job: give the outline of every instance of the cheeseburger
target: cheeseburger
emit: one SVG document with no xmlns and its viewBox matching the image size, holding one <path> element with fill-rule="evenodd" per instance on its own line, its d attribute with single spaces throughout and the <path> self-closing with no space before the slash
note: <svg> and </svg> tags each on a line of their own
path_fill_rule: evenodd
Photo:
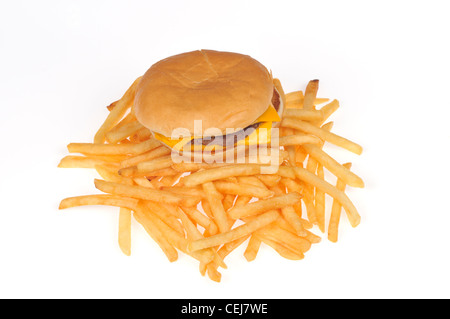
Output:
<svg viewBox="0 0 450 319">
<path fill-rule="evenodd" d="M 323 150 L 324 143 L 328 142 L 358 154 L 362 152 L 361 146 L 330 131 L 333 123 L 327 120 L 339 108 L 339 100 L 334 100 L 317 109 L 317 105 L 329 100 L 317 98 L 318 80 L 310 80 L 304 91 L 294 91 L 285 95 L 279 81 L 260 63 L 249 56 L 235 53 L 206 50 L 199 50 L 169 57 L 151 66 L 144 75 L 137 78 L 120 99 L 108 106 L 110 112 L 94 136 L 94 143 L 69 143 L 68 152 L 82 155 L 64 157 L 58 167 L 95 168 L 102 179 L 95 179 L 95 187 L 104 194 L 86 195 L 66 198 L 60 203 L 59 209 L 89 205 L 105 205 L 119 207 L 118 243 L 124 254 L 131 255 L 132 218 L 142 225 L 160 247 L 170 262 L 177 260 L 180 251 L 198 260 L 200 273 L 215 281 L 222 280 L 218 267 L 227 268 L 223 258 L 245 242 L 249 242 L 243 256 L 249 261 L 254 260 L 262 244 L 272 247 L 282 256 L 291 260 L 300 260 L 311 247 L 321 239 L 310 230 L 316 224 L 323 233 L 327 229 L 328 240 L 337 242 L 341 212 L 343 208 L 353 228 L 360 223 L 361 217 L 345 191 L 346 186 L 364 187 L 364 181 L 351 171 L 351 163 L 341 164 Z M 325 212 L 325 193 L 334 199 L 330 212 Z M 331 175 L 336 187 L 327 181 L 328 177 L 324 170 Z"/>
<path fill-rule="evenodd" d="M 207 50 L 198 50 L 169 57 L 153 64 L 143 76 L 136 90 L 134 109 L 137 120 L 151 131 L 155 138 L 176 151 L 187 150 L 198 150 L 210 146 L 218 148 L 226 148 L 238 145 L 266 144 L 270 142 L 271 128 L 280 122 L 284 106 L 284 94 L 279 81 L 273 78 L 267 68 L 250 56 L 236 53 Z"/>
</svg>

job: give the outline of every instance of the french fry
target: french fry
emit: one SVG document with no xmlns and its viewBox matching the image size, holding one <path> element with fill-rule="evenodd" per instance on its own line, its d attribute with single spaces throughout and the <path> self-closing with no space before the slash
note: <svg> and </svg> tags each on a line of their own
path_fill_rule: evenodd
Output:
<svg viewBox="0 0 450 319">
<path fill-rule="evenodd" d="M 255 235 L 251 235 L 251 236 L 246 249 L 244 253 L 244 256 L 248 262 L 253 261 L 256 257 L 259 250 L 261 244 L 261 240 Z"/>
<path fill-rule="evenodd" d="M 294 180 L 289 178 L 283 178 L 282 177 L 281 182 L 289 191 L 290 192 L 296 192 L 302 194 L 304 190 L 304 188 L 301 184 Z"/>
<path fill-rule="evenodd" d="M 293 206 L 287 206 L 282 208 L 282 214 L 285 220 L 294 228 L 295 232 L 298 236 L 305 237 L 306 233 L 300 218 L 295 211 Z"/>
<path fill-rule="evenodd" d="M 234 219 L 256 215 L 270 210 L 277 209 L 287 206 L 291 206 L 297 203 L 303 196 L 295 192 L 283 195 L 257 201 L 244 206 L 232 208 L 228 213 L 229 216 Z"/>
<path fill-rule="evenodd" d="M 133 180 L 130 178 L 121 176 L 116 172 L 118 172 L 116 168 L 109 167 L 106 165 L 96 165 L 95 168 L 96 170 L 103 179 L 112 182 L 121 183 L 131 185 L 133 185 Z"/>
<path fill-rule="evenodd" d="M 308 110 L 313 110 L 314 108 L 314 104 L 318 90 L 319 82 L 319 80 L 310 80 L 306 88 L 305 93 L 303 104 L 303 109 Z"/>
<path fill-rule="evenodd" d="M 118 240 L 119 246 L 121 250 L 125 255 L 130 256 L 131 252 L 131 217 L 132 213 L 130 209 L 121 207 L 119 213 L 119 223 Z M 118 175 L 116 170 L 112 171 L 105 166 L 96 165 L 96 170 L 104 179 L 115 182 L 123 182 L 128 184 L 132 184 L 134 182 Z"/>
<path fill-rule="evenodd" d="M 212 278 L 209 274 L 210 279 L 220 282 L 220 273 L 217 272 L 217 268 L 220 264 L 219 265 L 220 260 L 223 264 L 223 259 L 227 256 L 234 250 L 242 244 L 249 236 L 245 236 L 231 242 L 225 244 L 219 249 L 217 253 L 218 261 L 216 260 L 208 265 L 208 275 L 211 270 L 212 276 Z"/>
<path fill-rule="evenodd" d="M 282 177 L 290 178 L 293 179 L 295 178 L 295 174 L 293 172 L 290 168 L 289 166 L 279 166 L 277 174 L 278 175 Z"/>
<path fill-rule="evenodd" d="M 303 209 L 302 206 L 302 202 L 300 202 L 298 203 L 293 205 L 293 207 L 295 211 L 295 212 L 300 218 L 302 222 L 302 225 L 304 225 L 304 221 L 303 221 L 302 217 L 302 213 Z M 304 226 L 303 227 L 305 228 Z"/>
<path fill-rule="evenodd" d="M 75 156 L 70 156 L 70 155 L 63 158 L 58 165 L 59 168 L 95 168 L 96 165 L 101 165 L 107 163 L 106 161 L 100 159 L 95 157 Z"/>
<path fill-rule="evenodd" d="M 179 163 L 173 163 L 171 167 L 177 171 L 182 173 L 187 172 L 192 172 L 190 173 L 197 171 L 201 169 L 207 169 L 212 168 L 210 164 L 202 162 L 203 163 L 194 163 L 183 162 Z"/>
<path fill-rule="evenodd" d="M 288 127 L 307 133 L 314 135 L 324 140 L 348 150 L 358 155 L 362 154 L 362 147 L 359 145 L 347 139 L 323 129 L 317 127 L 313 124 L 303 121 L 299 120 L 295 120 L 291 118 L 286 118 L 282 120 L 281 126 Z"/>
<path fill-rule="evenodd" d="M 115 126 L 111 128 L 112 129 L 108 132 L 115 130 L 117 130 L 129 123 L 137 120 L 133 110 L 130 109 L 130 110 Z"/>
<path fill-rule="evenodd" d="M 216 234 L 218 232 L 218 228 L 215 223 L 206 216 L 199 211 L 194 207 L 182 207 L 181 209 L 193 220 L 198 224 L 207 230 L 208 230 L 209 234 L 212 235 Z"/>
<path fill-rule="evenodd" d="M 225 232 L 229 230 L 229 226 L 228 217 L 223 206 L 222 201 L 222 196 L 216 189 L 212 182 L 205 182 L 202 186 L 207 198 L 214 220 L 218 227 L 221 232 Z"/>
<path fill-rule="evenodd" d="M 291 225 L 297 235 L 301 236 L 305 236 L 306 234 L 302 224 L 301 219 L 297 214 L 294 208 L 294 205 L 290 206 L 286 206 L 281 208 L 281 214 L 286 221 Z M 272 189 L 278 197 L 284 194 L 280 187 L 274 187 Z"/>
<path fill-rule="evenodd" d="M 337 242 L 338 238 L 338 231 L 340 218 L 342 207 L 340 203 L 335 199 L 333 201 L 330 218 L 329 222 L 328 233 L 328 239 L 332 242 Z M 340 191 L 345 191 L 346 186 L 345 182 L 341 179 L 338 179 L 336 183 L 336 188 Z M 350 163 L 345 163 L 344 166 L 348 169 L 350 169 L 352 164 Z"/>
<path fill-rule="evenodd" d="M 202 263 L 207 264 L 214 260 L 215 256 L 204 250 L 201 250 L 193 252 L 187 252 L 188 241 L 185 237 L 181 235 L 166 224 L 161 220 L 155 216 L 153 216 L 153 222 L 158 228 L 169 243 L 182 252 L 187 254 L 196 259 Z M 147 214 L 150 216 L 151 214 Z"/>
<path fill-rule="evenodd" d="M 110 143 L 117 143 L 125 139 L 134 134 L 139 130 L 143 128 L 142 124 L 141 124 L 136 120 L 131 122 L 127 123 L 120 127 L 116 128 L 113 129 L 106 133 L 106 140 Z"/>
<path fill-rule="evenodd" d="M 155 148 L 161 145 L 159 141 L 155 139 L 150 139 L 150 140 L 136 144 L 103 144 L 81 143 L 71 143 L 67 146 L 69 153 L 81 153 L 87 155 L 128 155 L 126 154 L 135 155 L 140 154 L 146 152 Z"/>
<path fill-rule="evenodd" d="M 304 95 L 302 91 L 295 91 L 285 94 L 285 98 L 287 103 L 291 102 L 292 101 L 298 100 L 302 100 L 304 99 Z"/>
<path fill-rule="evenodd" d="M 308 186 L 303 187 L 303 197 L 302 199 L 305 205 L 308 220 L 313 224 L 317 224 L 317 215 L 314 203 L 314 189 L 308 185 Z"/>
<path fill-rule="evenodd" d="M 308 154 L 346 184 L 350 186 L 364 188 L 364 183 L 362 179 L 339 163 L 321 149 L 321 148 L 311 144 L 306 144 L 302 146 Z"/>
<path fill-rule="evenodd" d="M 206 215 L 211 219 L 214 219 L 213 213 L 212 213 L 210 205 L 208 201 L 207 200 L 203 200 L 202 202 L 201 200 L 201 206 Z"/>
<path fill-rule="evenodd" d="M 152 136 L 152 134 L 150 130 L 146 128 L 141 128 L 132 136 L 133 140 L 137 141 L 135 142 L 141 142 L 150 139 Z"/>
<path fill-rule="evenodd" d="M 303 200 L 305 204 L 306 209 L 308 218 L 313 224 L 318 224 L 320 223 L 317 210 L 316 211 L 315 198 L 315 193 L 317 190 L 313 186 L 303 182 L 304 193 L 305 195 Z M 308 159 L 306 163 L 306 169 L 312 173 L 315 174 L 318 166 L 318 162 L 309 153 Z M 321 128 L 330 132 L 332 127 L 332 123 L 325 125 Z M 322 142 L 314 146 L 320 149 L 323 147 L 323 140 Z M 303 146 L 308 146 L 308 144 L 304 144 L 301 148 L 304 150 L 306 149 Z"/>
<path fill-rule="evenodd" d="M 225 195 L 222 201 L 223 206 L 225 211 L 226 211 L 233 206 L 236 196 L 236 195 L 229 194 L 225 194 Z M 216 188 L 218 187 L 215 184 Z"/>
<path fill-rule="evenodd" d="M 146 175 L 144 174 L 139 174 L 136 166 L 129 166 L 131 167 L 127 167 L 119 169 L 118 172 L 119 175 L 125 177 L 142 177 Z"/>
<path fill-rule="evenodd" d="M 121 196 L 107 195 L 102 194 L 100 195 L 88 195 L 72 197 L 66 198 L 62 200 L 59 206 L 59 209 L 65 209 L 73 207 L 91 205 L 102 205 L 109 206 L 122 207 L 134 210 L 138 204 L 138 200 Z"/>
<path fill-rule="evenodd" d="M 248 196 L 238 196 L 234 204 L 234 207 L 238 207 L 243 206 L 247 204 L 251 201 L 252 198 Z"/>
<path fill-rule="evenodd" d="M 279 138 L 278 139 L 278 145 L 283 147 L 286 151 L 288 156 L 287 157 L 288 160 L 291 165 L 295 165 L 295 143 L 297 143 L 302 144 L 305 140 L 305 139 L 295 135 L 295 130 L 288 128 L 281 128 L 280 131 L 281 133 Z M 306 140 L 310 140 L 308 137 Z M 305 136 L 307 135 L 303 134 L 301 134 Z M 282 161 L 279 162 L 282 163 Z"/>
<path fill-rule="evenodd" d="M 254 175 L 260 173 L 261 166 L 257 164 L 235 164 L 232 165 L 214 168 L 198 171 L 189 175 L 185 177 L 183 181 L 186 186 L 190 187 L 225 178 L 233 176 L 237 176 Z"/>
<path fill-rule="evenodd" d="M 115 106 L 118 102 L 119 101 L 114 101 L 116 102 L 113 102 L 109 105 L 107 107 L 108 111 L 111 111 Z"/>
<path fill-rule="evenodd" d="M 301 219 L 302 225 L 304 229 L 302 236 L 299 236 L 296 232 L 292 225 L 288 223 L 285 219 L 281 218 L 278 218 L 274 223 L 274 225 L 278 226 L 280 228 L 290 232 L 293 234 L 303 238 L 310 242 L 312 244 L 321 242 L 321 237 L 318 236 L 306 229 L 308 228 L 312 228 L 312 225 L 308 224 L 307 220 Z"/>
<path fill-rule="evenodd" d="M 223 181 L 232 183 L 236 183 L 238 182 L 237 177 L 228 177 L 224 179 L 223 180 Z"/>
<path fill-rule="evenodd" d="M 97 179 L 95 179 L 95 187 L 100 190 L 106 193 L 139 199 L 152 201 L 171 204 L 187 206 L 194 206 L 201 200 L 194 197 L 188 197 L 156 189 L 152 189 L 135 185 L 128 185 L 117 183 L 109 182 Z"/>
<path fill-rule="evenodd" d="M 166 224 L 181 235 L 184 236 L 184 229 L 183 227 L 177 218 L 178 214 L 175 216 L 176 213 L 174 212 L 176 208 L 174 206 L 173 210 L 170 210 L 169 205 L 164 205 L 156 202 L 148 201 L 143 201 L 143 205 L 151 212 L 160 219 Z"/>
<path fill-rule="evenodd" d="M 133 180 L 135 184 L 140 186 L 154 189 L 155 187 L 153 185 L 147 178 L 143 177 L 133 177 L 132 180 Z"/>
<path fill-rule="evenodd" d="M 168 155 L 172 152 L 171 151 L 170 149 L 163 145 L 160 146 L 155 148 L 150 150 L 150 151 L 140 154 L 136 156 L 130 157 L 122 161 L 121 161 L 120 165 L 122 168 L 127 167 L 136 166 L 137 164 L 141 162 L 148 161 Z"/>
<path fill-rule="evenodd" d="M 281 176 L 277 175 L 273 175 L 266 174 L 262 175 L 257 175 L 257 178 L 263 182 L 269 188 L 274 186 L 278 184 L 278 183 L 281 179 Z"/>
<path fill-rule="evenodd" d="M 304 162 L 307 156 L 307 155 L 300 146 L 297 146 L 295 152 L 295 161 L 298 166 L 303 166 L 303 162 Z"/>
<path fill-rule="evenodd" d="M 338 109 L 340 105 L 338 100 L 333 100 L 333 101 L 327 104 L 320 109 L 323 115 L 323 119 L 317 122 L 317 125 L 320 126 Z"/>
<path fill-rule="evenodd" d="M 266 185 L 259 179 L 255 176 L 241 176 L 237 178 L 237 179 L 239 183 L 247 184 L 263 188 L 268 189 Z"/>
<path fill-rule="evenodd" d="M 250 235 L 246 235 L 235 240 L 227 243 L 223 245 L 222 246 L 218 251 L 218 255 L 223 259 L 227 256 L 233 251 L 237 248 L 243 243 L 250 237 Z"/>
<path fill-rule="evenodd" d="M 152 171 L 153 172 L 161 169 L 170 168 L 173 163 L 172 159 L 170 155 L 160 157 L 149 161 L 141 162 L 137 164 L 138 173 L 145 173 L 150 176 Z"/>
<path fill-rule="evenodd" d="M 131 219 L 132 213 L 130 209 L 120 207 L 119 220 L 118 240 L 119 246 L 121 250 L 125 255 L 130 256 L 131 252 Z"/>
<path fill-rule="evenodd" d="M 163 187 L 167 187 L 159 180 L 163 177 L 146 177 L 150 182 L 152 184 L 154 189 L 158 189 L 159 190 L 163 188 Z"/>
<path fill-rule="evenodd" d="M 105 136 L 108 131 L 116 124 L 117 124 L 131 106 L 134 100 L 136 89 L 142 77 L 138 77 L 133 83 L 130 87 L 125 93 L 120 100 L 117 101 L 104 122 L 99 129 L 95 135 L 94 139 L 94 143 L 101 144 L 105 142 Z"/>
<path fill-rule="evenodd" d="M 280 243 L 284 245 L 290 249 L 295 252 L 300 252 L 304 253 L 308 251 L 311 247 L 311 242 L 304 238 L 296 235 L 284 229 L 274 225 L 270 225 L 256 231 L 256 233 L 259 237 L 261 235 L 265 237 Z"/>
<path fill-rule="evenodd" d="M 315 196 L 315 204 L 317 223 L 319 228 L 322 233 L 325 231 L 325 193 L 321 190 L 320 189 L 316 189 Z M 322 179 L 324 179 L 324 171 L 323 167 L 320 163 L 317 168 L 317 176 Z"/>
<path fill-rule="evenodd" d="M 286 102 L 286 109 L 303 109 L 304 98 L 300 98 L 300 99 L 291 100 Z M 327 98 L 316 98 L 314 101 L 314 105 L 317 105 L 325 103 L 329 101 L 329 99 Z"/>
<path fill-rule="evenodd" d="M 189 240 L 193 241 L 194 240 L 199 240 L 203 238 L 204 238 L 200 231 L 197 228 L 187 216 L 183 210 L 179 207 L 178 206 L 177 211 L 177 212 L 186 230 L 187 235 Z M 222 268 L 227 268 L 227 267 L 223 260 L 223 257 L 217 254 L 215 250 L 211 247 L 206 249 L 205 253 L 214 256 L 211 258 L 215 258 L 215 263 L 216 261 L 218 265 L 224 267 Z"/>
<path fill-rule="evenodd" d="M 188 251 L 192 252 L 206 248 L 213 247 L 227 243 L 248 235 L 261 228 L 273 222 L 279 217 L 279 213 L 276 211 L 270 211 L 256 217 L 247 223 L 246 223 L 231 230 L 205 238 L 198 240 L 192 242 L 188 244 Z"/>
<path fill-rule="evenodd" d="M 337 200 L 344 208 L 347 213 L 350 222 L 352 227 L 356 227 L 360 222 L 361 218 L 355 207 L 351 201 L 344 192 L 338 190 L 338 189 L 322 179 L 318 177 L 314 174 L 303 168 L 297 167 L 292 168 L 299 179 L 304 181 L 316 187 L 329 195 Z"/>
<path fill-rule="evenodd" d="M 283 116 L 286 118 L 287 117 L 293 118 L 306 121 L 317 122 L 322 121 L 324 117 L 324 113 L 322 110 L 304 109 L 288 108 L 290 109 L 285 109 Z"/>
<path fill-rule="evenodd" d="M 178 180 L 179 176 L 179 173 L 170 167 L 168 167 L 166 168 L 161 169 L 154 171 L 152 171 L 150 175 L 147 175 L 147 173 L 143 172 L 144 175 L 145 173 L 148 178 L 148 176 L 155 177 L 166 177 L 170 176 L 175 177 L 176 175 Z M 140 173 L 137 174 L 140 175 Z M 167 185 L 162 185 L 165 186 Z"/>
<path fill-rule="evenodd" d="M 296 250 L 296 251 L 286 246 L 263 235 L 254 235 L 261 241 L 267 245 L 271 247 L 281 256 L 287 259 L 292 260 L 300 260 L 304 258 L 304 254 L 300 251 Z"/>
<path fill-rule="evenodd" d="M 302 109 L 303 107 L 303 98 L 295 100 L 287 101 L 286 105 L 286 109 Z"/>
<path fill-rule="evenodd" d="M 296 135 L 292 135 L 284 136 L 279 138 L 279 145 L 282 146 L 302 145 L 305 144 L 320 144 L 321 140 L 318 138 L 314 136 L 309 135 L 305 135 L 295 134 Z M 295 150 L 293 147 L 294 155 L 294 161 L 291 162 L 295 162 Z"/>
<path fill-rule="evenodd" d="M 130 166 L 132 167 L 128 167 L 119 169 L 118 174 L 125 177 L 141 177 L 145 176 L 158 177 L 171 176 L 176 175 L 179 173 L 170 167 L 166 168 L 165 168 L 150 172 L 140 171 L 138 171 L 137 166 Z M 166 185 L 161 185 L 164 186 Z"/>
<path fill-rule="evenodd" d="M 330 99 L 328 98 L 316 98 L 314 102 L 314 105 L 322 104 L 328 102 L 329 102 Z"/>
<path fill-rule="evenodd" d="M 155 226 L 156 226 L 167 241 L 176 248 L 183 252 L 187 252 L 187 247 L 188 241 L 185 237 L 165 223 L 159 218 L 150 211 L 144 209 L 146 217 L 150 217 Z"/>
<path fill-rule="evenodd" d="M 208 276 L 212 281 L 219 282 L 221 281 L 221 273 L 217 271 L 217 269 L 213 263 L 209 263 L 208 265 L 207 263 L 207 270 Z"/>
<path fill-rule="evenodd" d="M 245 236 L 230 242 L 229 242 L 225 244 L 217 251 L 217 255 L 218 259 L 211 263 L 211 266 L 214 266 L 215 270 L 219 266 L 221 261 L 222 263 L 226 256 L 227 256 L 244 242 L 246 241 L 249 236 Z"/>
<path fill-rule="evenodd" d="M 274 192 L 262 187 L 254 186 L 249 184 L 235 183 L 220 181 L 215 181 L 214 184 L 218 191 L 224 194 L 229 194 L 242 196 L 246 196 L 260 198 L 267 198 L 273 196 Z"/>
<path fill-rule="evenodd" d="M 169 174 L 165 176 L 162 176 L 161 180 L 159 181 L 166 187 L 172 187 L 177 181 L 180 177 L 180 173 L 176 174 Z M 170 166 L 169 169 L 172 169 Z M 159 169 L 158 171 L 160 171 Z"/>
<path fill-rule="evenodd" d="M 203 199 L 207 197 L 202 189 L 203 188 L 195 187 L 174 186 L 167 187 L 169 186 L 164 186 L 160 189 L 162 190 L 179 194 L 187 196 L 193 196 L 198 197 Z"/>
<path fill-rule="evenodd" d="M 321 129 L 329 131 L 331 131 L 332 127 L 333 129 L 334 124 L 335 123 L 331 121 L 329 122 L 328 122 L 322 125 L 321 128 Z M 321 147 L 323 147 L 324 141 L 322 141 Z"/>
<path fill-rule="evenodd" d="M 164 235 L 161 231 L 156 224 L 156 219 L 150 214 L 146 214 L 144 209 L 140 208 L 135 211 L 134 216 L 137 221 L 141 224 L 150 236 L 160 247 L 170 262 L 175 262 L 178 258 L 178 252 Z"/>
<path fill-rule="evenodd" d="M 304 96 L 303 92 L 301 91 L 296 91 L 285 94 L 286 100 L 286 104 L 288 108 L 303 108 Z M 327 98 L 316 98 L 314 101 L 313 105 L 322 104 L 327 102 L 330 100 Z"/>
</svg>

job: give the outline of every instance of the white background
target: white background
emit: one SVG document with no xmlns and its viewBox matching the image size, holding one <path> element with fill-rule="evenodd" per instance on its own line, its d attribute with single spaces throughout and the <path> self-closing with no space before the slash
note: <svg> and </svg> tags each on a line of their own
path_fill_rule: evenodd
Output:
<svg viewBox="0 0 450 319">
<path fill-rule="evenodd" d="M 2 1 L 0 5 L 0 151 L 0 297 L 9 298 L 395 298 L 448 298 L 450 282 L 449 144 L 450 140 L 448 91 L 450 86 L 449 37 L 448 1 L 98 1 Z M 56 168 L 60 158 L 67 155 L 66 146 L 69 142 L 90 142 L 107 114 L 106 105 L 120 97 L 133 80 L 159 59 L 175 54 L 201 48 L 232 51 L 248 54 L 262 62 L 281 80 L 286 91 L 304 89 L 310 79 L 320 78 L 319 97 L 338 98 L 342 106 L 334 116 L 334 131 L 363 145 L 365 150 L 360 157 L 327 145 L 326 150 L 341 162 L 351 161 L 355 172 L 365 179 L 365 189 L 349 189 L 348 193 L 362 216 L 361 224 L 353 230 L 343 216 L 338 244 L 332 244 L 325 238 L 308 252 L 302 261 L 286 261 L 268 247 L 263 247 L 255 261 L 248 263 L 243 256 L 244 245 L 227 258 L 228 270 L 222 271 L 222 282 L 217 284 L 199 275 L 197 262 L 181 254 L 178 262 L 170 263 L 138 224 L 133 223 L 132 254 L 129 258 L 120 253 L 117 243 L 118 208 L 88 207 L 57 211 L 59 200 L 69 196 L 97 193 L 93 185 L 94 171 Z"/>
</svg>

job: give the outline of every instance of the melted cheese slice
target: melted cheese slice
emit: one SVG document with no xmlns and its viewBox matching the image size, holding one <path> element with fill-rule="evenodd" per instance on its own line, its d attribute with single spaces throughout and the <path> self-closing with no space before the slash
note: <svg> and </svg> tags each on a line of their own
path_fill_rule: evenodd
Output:
<svg viewBox="0 0 450 319">
<path fill-rule="evenodd" d="M 259 117 L 251 124 L 257 123 L 261 123 L 256 130 L 255 130 L 248 136 L 244 139 L 237 142 L 237 145 L 252 145 L 259 144 L 270 143 L 271 131 L 272 126 L 272 122 L 277 122 L 281 121 L 280 117 L 274 107 L 271 104 L 268 109 Z M 154 133 L 154 137 L 171 148 L 177 150 L 177 151 L 181 150 L 186 143 L 188 143 L 193 139 L 200 138 L 202 137 L 187 137 L 176 139 L 172 139 L 163 135 L 158 133 Z M 192 150 L 200 150 L 199 147 L 203 149 L 209 145 L 192 145 Z M 211 145 L 210 147 L 215 147 Z"/>
</svg>

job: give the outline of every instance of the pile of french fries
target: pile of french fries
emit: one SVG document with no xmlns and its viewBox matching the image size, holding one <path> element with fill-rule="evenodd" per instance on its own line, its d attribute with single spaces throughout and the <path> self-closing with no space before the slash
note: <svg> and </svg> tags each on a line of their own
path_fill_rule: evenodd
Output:
<svg viewBox="0 0 450 319">
<path fill-rule="evenodd" d="M 279 145 L 281 162 L 275 174 L 261 174 L 261 163 L 174 163 L 171 156 L 171 150 L 152 136 L 151 132 L 137 121 L 133 111 L 133 101 L 139 77 L 120 99 L 108 106 L 109 114 L 95 136 L 94 143 L 70 143 L 67 151 L 81 155 L 68 155 L 61 160 L 59 167 L 95 169 L 102 179 L 95 179 L 95 187 L 106 194 L 81 196 L 66 198 L 60 204 L 60 209 L 86 205 L 105 205 L 119 207 L 119 222 L 118 241 L 120 249 L 128 256 L 131 252 L 131 225 L 133 217 L 156 242 L 171 262 L 177 260 L 179 251 L 199 260 L 200 273 L 219 283 L 221 279 L 219 268 L 228 268 L 223 259 L 242 243 L 248 243 L 243 256 L 249 261 L 254 260 L 262 243 L 271 247 L 281 256 L 291 260 L 301 260 L 313 244 L 320 242 L 321 238 L 310 230 L 316 226 L 324 234 L 327 230 L 328 240 L 337 242 L 340 217 L 343 208 L 352 227 L 356 227 L 360 222 L 360 216 L 345 192 L 346 186 L 365 187 L 362 179 L 350 170 L 351 163 L 340 164 L 323 150 L 324 143 L 328 142 L 360 155 L 362 151 L 361 146 L 331 132 L 333 122 L 327 122 L 328 118 L 339 108 L 339 101 L 317 98 L 318 80 L 308 82 L 304 95 L 301 90 L 284 95 L 285 110 L 280 127 Z M 332 185 L 323 178 L 325 169 L 337 177 L 337 185 Z M 325 199 L 327 193 L 333 200 L 330 214 L 325 212 Z"/>
</svg>

